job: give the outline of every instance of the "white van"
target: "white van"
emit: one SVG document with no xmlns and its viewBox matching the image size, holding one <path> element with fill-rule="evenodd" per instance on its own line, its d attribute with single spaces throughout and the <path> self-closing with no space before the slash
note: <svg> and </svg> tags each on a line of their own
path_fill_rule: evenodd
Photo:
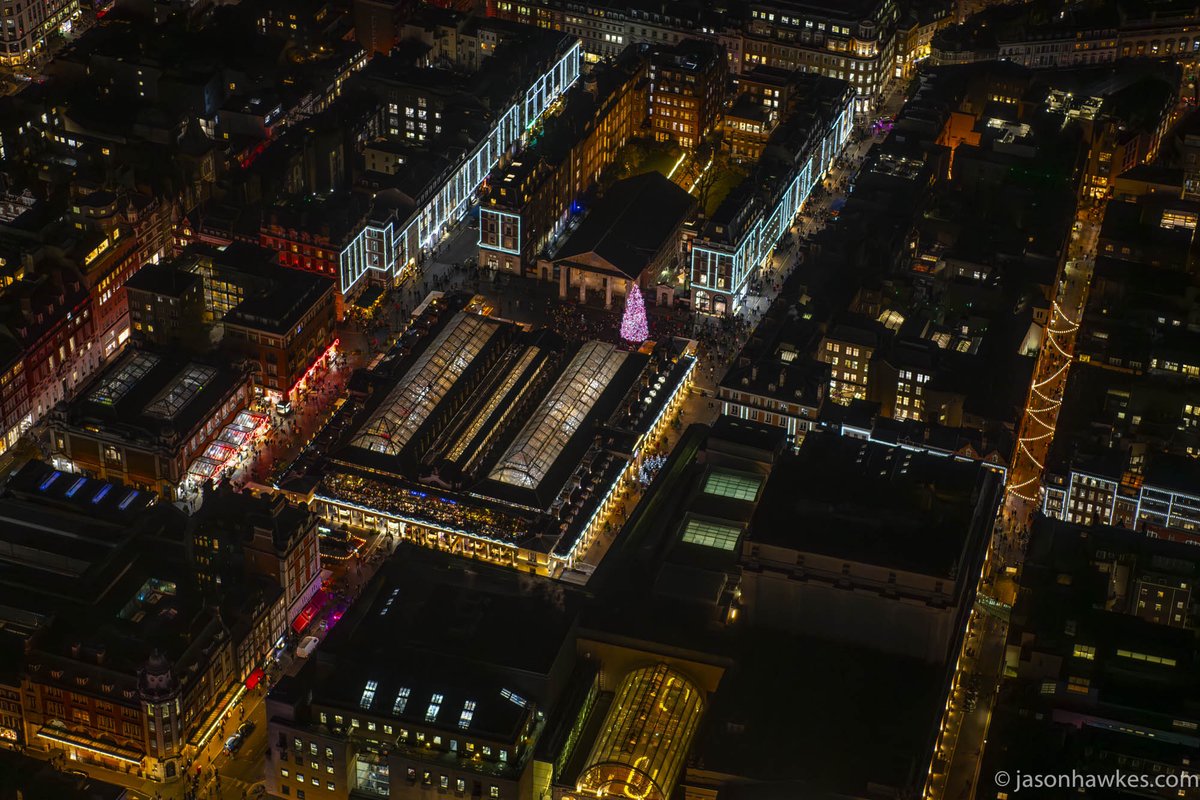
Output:
<svg viewBox="0 0 1200 800">
<path fill-rule="evenodd" d="M 297 657 L 302 658 L 307 658 L 315 649 L 320 640 L 315 636 L 306 636 L 298 646 L 296 652 Z"/>
</svg>

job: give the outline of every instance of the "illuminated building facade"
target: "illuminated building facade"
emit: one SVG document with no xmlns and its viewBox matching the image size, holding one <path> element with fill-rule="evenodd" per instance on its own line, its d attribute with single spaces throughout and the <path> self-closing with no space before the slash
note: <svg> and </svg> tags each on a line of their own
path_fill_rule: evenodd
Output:
<svg viewBox="0 0 1200 800">
<path fill-rule="evenodd" d="M 20 0 L 0 0 L 0 65 L 20 66 L 28 63 L 46 49 L 49 37 L 57 33 L 59 28 L 69 25 L 80 13 L 78 0 L 47 0 L 43 2 L 31 2 Z"/>
<path fill-rule="evenodd" d="M 366 224 L 339 254 L 339 289 L 343 296 L 352 297 L 361 280 L 371 274 L 389 282 L 399 279 L 403 271 L 425 256 L 440 239 L 447 227 L 462 218 L 485 179 L 508 152 L 580 76 L 581 49 L 578 41 L 560 35 L 555 40 L 545 70 L 536 76 L 479 142 L 456 161 L 445 177 L 430 185 L 421 193 L 416 210 L 401 217 L 391 210 L 374 212 Z"/>
<path fill-rule="evenodd" d="M 651 53 L 649 111 L 652 132 L 657 141 L 673 141 L 685 148 L 697 148 L 705 135 L 717 125 L 724 98 L 727 67 L 724 49 L 715 43 L 698 39 L 688 39 L 669 47 L 657 48 Z"/>
<path fill-rule="evenodd" d="M 1171 468 L 1158 470 L 1152 461 L 1146 476 L 1130 473 L 1113 476 L 1096 470 L 1071 469 L 1066 476 L 1048 476 L 1042 499 L 1044 513 L 1054 518 L 1085 525 L 1107 525 L 1143 531 L 1153 538 L 1165 538 L 1200 543 L 1200 501 L 1193 484 L 1170 476 L 1182 474 L 1177 467 L 1189 465 L 1175 457 L 1163 455 L 1157 458 L 1159 464 L 1171 464 Z"/>
<path fill-rule="evenodd" d="M 597 65 L 582 86 L 578 84 L 566 93 L 563 110 L 543 121 L 543 132 L 537 143 L 490 177 L 480 208 L 479 265 L 520 274 L 534 274 L 545 281 L 557 278 L 552 268 L 536 266 L 536 256 L 556 238 L 579 210 L 578 200 L 588 191 L 626 142 L 640 131 L 646 117 L 648 62 L 635 48 L 627 48 L 614 64 Z"/>
<path fill-rule="evenodd" d="M 386 560 L 367 588 L 300 671 L 269 694 L 266 704 L 270 753 L 264 777 L 270 795 L 331 799 L 385 797 L 414 800 L 431 796 L 485 800 L 532 800 L 531 782 L 537 779 L 534 753 L 576 658 L 573 636 L 579 599 L 565 586 L 557 601 L 543 593 L 518 590 L 521 581 L 548 582 L 478 563 L 470 564 L 436 552 L 406 547 L 403 556 Z M 512 620 L 528 625 L 520 643 L 513 641 Z"/>
<path fill-rule="evenodd" d="M 692 246 L 690 271 L 693 310 L 718 315 L 736 312 L 743 303 L 750 277 L 765 263 L 849 137 L 853 126 L 854 94 L 846 82 L 810 76 L 806 87 L 809 104 L 781 124 L 772 139 L 792 156 L 783 164 L 760 162 L 755 171 L 730 192 L 706 224 Z"/>
<path fill-rule="evenodd" d="M 852 325 L 841 324 L 834 327 L 823 339 L 817 354 L 818 359 L 830 365 L 829 388 L 829 399 L 842 405 L 847 405 L 854 400 L 862 400 L 867 398 L 871 361 L 877 345 L 877 338 L 872 332 Z"/>
<path fill-rule="evenodd" d="M 283 269 L 269 287 L 248 297 L 224 317 L 225 342 L 229 349 L 252 365 L 252 377 L 257 390 L 272 400 L 294 400 L 310 370 L 325 359 L 334 342 L 336 310 L 334 280 L 318 275 L 289 273 Z"/>
<path fill-rule="evenodd" d="M 893 0 L 863 0 L 834 7 L 812 3 L 794 3 L 758 2 L 750 4 L 750 18 L 744 31 L 743 54 L 745 68 L 762 65 L 819 74 L 849 82 L 855 93 L 854 113 L 867 114 L 888 81 L 899 71 L 895 65 L 897 6 Z"/>
<path fill-rule="evenodd" d="M 552 260 L 539 260 L 539 269 L 545 273 L 550 266 L 558 277 L 560 298 L 576 295 L 584 303 L 589 294 L 603 295 L 606 309 L 629 294 L 630 287 L 635 284 L 658 304 L 669 305 L 674 301 L 669 284 L 679 268 L 684 227 L 695 208 L 695 200 L 688 192 L 658 172 L 650 171 L 619 181 L 608 188 L 571 234 L 557 249 Z"/>
<path fill-rule="evenodd" d="M 634 479 L 641 454 L 666 431 L 689 386 L 695 362 L 690 343 L 660 344 L 655 357 L 595 341 L 571 348 L 549 331 L 521 332 L 515 325 L 447 307 L 433 309 L 431 329 L 393 372 L 392 386 L 365 400 L 366 410 L 347 402 L 340 413 L 365 419 L 337 443 L 320 445 L 331 454 L 315 466 L 321 477 L 314 496 L 315 507 L 330 524 L 377 531 L 419 545 L 546 575 L 571 568 L 602 530 L 623 489 Z"/>
</svg>

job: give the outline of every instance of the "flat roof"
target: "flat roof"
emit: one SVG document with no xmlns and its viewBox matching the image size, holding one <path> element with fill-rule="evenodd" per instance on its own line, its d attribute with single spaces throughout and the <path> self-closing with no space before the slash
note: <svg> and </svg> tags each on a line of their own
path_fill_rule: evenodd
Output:
<svg viewBox="0 0 1200 800">
<path fill-rule="evenodd" d="M 903 570 L 954 578 L 961 564 L 975 513 L 975 494 L 983 467 L 976 463 L 814 431 L 806 437 L 797 455 L 781 459 L 773 469 L 750 527 L 750 540 Z"/>
<path fill-rule="evenodd" d="M 169 431 L 187 433 L 213 414 L 234 387 L 244 380 L 244 376 L 230 367 L 183 353 L 132 348 L 98 373 L 68 405 L 63 419 L 71 427 L 89 427 L 99 434 L 117 436 L 128 440 L 159 436 Z M 61 424 L 57 419 L 51 425 Z"/>
<path fill-rule="evenodd" d="M 387 561 L 327 637 L 319 652 L 339 664 L 359 662 L 384 671 L 396 669 L 402 655 L 405 660 L 426 661 L 449 673 L 456 667 L 473 674 L 492 675 L 499 682 L 508 672 L 547 676 L 559 657 L 578 613 L 581 597 L 568 586 L 480 562 L 460 560 L 451 555 L 404 544 Z"/>
<path fill-rule="evenodd" d="M 224 323 L 277 333 L 287 332 L 297 325 L 304 316 L 325 297 L 333 292 L 335 283 L 332 278 L 294 269 L 283 272 L 263 290 L 251 293 L 223 317 Z"/>
</svg>

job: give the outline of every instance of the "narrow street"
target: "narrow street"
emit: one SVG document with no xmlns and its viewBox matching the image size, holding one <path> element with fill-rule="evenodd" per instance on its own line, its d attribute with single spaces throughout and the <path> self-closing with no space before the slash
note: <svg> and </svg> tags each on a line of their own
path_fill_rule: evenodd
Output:
<svg viewBox="0 0 1200 800">
<path fill-rule="evenodd" d="M 1038 357 L 1001 508 L 998 513 L 977 592 L 978 596 L 995 601 L 1002 607 L 1010 607 L 1015 600 L 1017 575 L 1037 506 L 1045 460 L 1049 452 L 1073 356 L 1075 338 L 1086 302 L 1104 206 L 1081 200 L 1069 249 L 1061 264 L 1047 333 Z M 984 613 L 977 603 L 960 655 L 924 795 L 929 800 L 958 800 L 976 796 L 980 761 L 986 742 L 995 697 L 1004 676 L 1007 620 Z M 961 689 L 975 682 L 979 689 L 973 710 L 969 708 Z"/>
</svg>

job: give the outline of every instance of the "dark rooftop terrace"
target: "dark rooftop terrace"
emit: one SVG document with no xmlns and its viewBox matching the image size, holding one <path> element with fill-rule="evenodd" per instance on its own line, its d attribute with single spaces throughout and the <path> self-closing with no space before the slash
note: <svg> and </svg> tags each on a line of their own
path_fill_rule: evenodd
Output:
<svg viewBox="0 0 1200 800">
<path fill-rule="evenodd" d="M 893 448 L 829 434 L 810 433 L 796 456 L 781 460 L 772 471 L 750 529 L 750 540 L 931 575 L 954 577 L 963 561 L 975 514 L 982 466 L 901 448 Z"/>
</svg>

